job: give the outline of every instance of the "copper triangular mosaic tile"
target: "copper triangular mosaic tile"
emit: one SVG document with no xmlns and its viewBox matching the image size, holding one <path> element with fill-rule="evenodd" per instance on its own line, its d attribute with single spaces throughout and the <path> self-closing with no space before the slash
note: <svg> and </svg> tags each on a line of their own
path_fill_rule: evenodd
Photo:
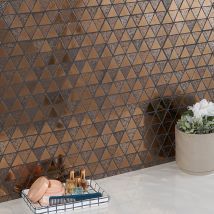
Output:
<svg viewBox="0 0 214 214">
<path fill-rule="evenodd" d="M 107 1 L 95 0 L 69 1 L 19 0 L 15 1 L 0 1 L 0 139 L 0 201 L 16 198 L 21 189 L 30 185 L 34 179 L 40 175 L 45 174 L 62 180 L 71 168 L 78 169 L 85 166 L 90 177 L 101 178 L 174 160 L 174 126 L 177 119 L 186 106 L 204 97 L 210 100 L 214 99 L 213 65 L 214 17 L 213 0 L 190 0 L 124 1 Z"/>
</svg>

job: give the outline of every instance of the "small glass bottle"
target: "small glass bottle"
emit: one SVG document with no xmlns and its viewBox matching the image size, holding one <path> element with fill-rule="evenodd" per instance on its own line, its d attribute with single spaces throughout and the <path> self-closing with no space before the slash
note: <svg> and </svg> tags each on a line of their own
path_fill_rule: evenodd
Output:
<svg viewBox="0 0 214 214">
<path fill-rule="evenodd" d="M 74 188 L 73 194 L 78 194 L 76 195 L 83 194 L 83 189 L 81 185 L 81 178 L 79 177 L 75 177 L 75 190 Z"/>
<path fill-rule="evenodd" d="M 88 183 L 85 177 L 86 177 L 86 170 L 85 169 L 81 169 L 80 173 L 81 181 L 81 185 L 84 191 L 87 191 L 88 187 Z"/>
<path fill-rule="evenodd" d="M 72 194 L 76 186 L 75 184 L 74 171 L 72 171 L 71 170 L 69 179 L 66 180 L 66 194 Z"/>
</svg>

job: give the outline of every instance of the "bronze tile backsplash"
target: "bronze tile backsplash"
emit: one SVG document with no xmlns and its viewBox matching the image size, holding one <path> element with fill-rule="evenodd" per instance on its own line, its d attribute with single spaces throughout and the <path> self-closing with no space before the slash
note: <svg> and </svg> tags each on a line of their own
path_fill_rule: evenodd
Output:
<svg viewBox="0 0 214 214">
<path fill-rule="evenodd" d="M 204 97 L 210 100 L 214 100 L 214 6 L 214 0 L 65 0 L 14 0 L 8 2 L 0 12 L 0 201 L 10 200 L 19 196 L 18 192 L 23 188 L 29 186 L 35 178 L 43 174 L 63 180 L 69 169 L 85 167 L 90 177 L 99 178 L 117 174 L 174 160 L 174 123 L 186 106 Z"/>
</svg>

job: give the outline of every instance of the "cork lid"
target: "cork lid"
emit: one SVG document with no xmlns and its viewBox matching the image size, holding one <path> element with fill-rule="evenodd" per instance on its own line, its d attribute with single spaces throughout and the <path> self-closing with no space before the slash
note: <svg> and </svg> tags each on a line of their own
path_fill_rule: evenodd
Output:
<svg viewBox="0 0 214 214">
<path fill-rule="evenodd" d="M 28 198 L 34 203 L 38 202 L 43 196 L 46 192 L 49 186 L 49 180 L 43 176 L 39 178 L 34 182 L 29 190 L 28 194 Z"/>
</svg>

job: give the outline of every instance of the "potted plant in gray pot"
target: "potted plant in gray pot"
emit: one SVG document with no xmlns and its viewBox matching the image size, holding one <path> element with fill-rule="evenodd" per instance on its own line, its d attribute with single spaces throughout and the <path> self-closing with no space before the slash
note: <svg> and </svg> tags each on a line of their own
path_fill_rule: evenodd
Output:
<svg viewBox="0 0 214 214">
<path fill-rule="evenodd" d="M 175 130 L 176 152 L 176 161 L 178 166 L 184 171 L 191 174 L 208 174 L 214 172 L 214 103 L 204 99 L 192 106 L 188 106 L 188 111 L 184 113 L 178 121 Z"/>
</svg>

